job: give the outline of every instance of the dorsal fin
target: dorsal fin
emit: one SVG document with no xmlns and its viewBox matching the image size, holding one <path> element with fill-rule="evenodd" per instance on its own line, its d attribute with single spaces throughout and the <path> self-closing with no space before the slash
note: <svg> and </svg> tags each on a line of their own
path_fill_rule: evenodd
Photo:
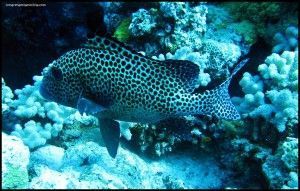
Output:
<svg viewBox="0 0 300 191">
<path fill-rule="evenodd" d="M 133 58 L 133 55 L 147 59 L 153 61 L 161 63 L 165 66 L 172 71 L 172 73 L 182 81 L 187 92 L 192 92 L 196 88 L 199 83 L 199 74 L 200 70 L 198 65 L 190 61 L 184 60 L 167 60 L 163 61 L 155 60 L 149 57 L 143 55 L 137 52 L 130 47 L 121 42 L 117 41 L 117 40 L 107 36 L 108 35 L 100 36 L 96 35 L 96 36 L 89 38 L 83 47 L 88 48 L 103 49 L 107 50 L 116 54 L 121 54 L 121 55 L 130 59 Z"/>
<path fill-rule="evenodd" d="M 198 65 L 190 61 L 184 60 L 164 60 L 166 61 L 162 61 L 168 69 L 170 69 L 175 76 L 181 79 L 181 80 L 184 84 L 185 87 L 188 92 L 192 92 L 199 84 L 199 75 L 200 69 Z"/>
<path fill-rule="evenodd" d="M 119 41 L 118 40 L 108 36 L 109 35 L 105 35 L 99 36 L 100 35 L 95 35 L 95 36 L 88 38 L 86 43 L 83 44 L 83 47 L 87 48 L 104 49 L 112 52 L 116 54 L 120 54 L 123 56 L 130 58 L 132 58 L 132 55 L 138 55 L 136 56 L 141 57 L 152 60 L 155 60 L 151 58 L 143 55 L 140 53 L 139 53 L 132 48 L 125 44 Z"/>
</svg>

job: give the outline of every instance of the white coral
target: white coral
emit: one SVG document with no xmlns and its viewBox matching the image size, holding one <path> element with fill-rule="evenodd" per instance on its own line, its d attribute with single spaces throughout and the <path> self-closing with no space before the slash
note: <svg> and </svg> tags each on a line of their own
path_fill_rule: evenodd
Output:
<svg viewBox="0 0 300 191">
<path fill-rule="evenodd" d="M 9 109 L 11 103 L 14 96 L 14 95 L 11 89 L 7 86 L 6 85 L 4 80 L 2 77 L 2 113 L 7 110 Z"/>
<path fill-rule="evenodd" d="M 281 55 L 274 53 L 266 58 L 265 63 L 260 65 L 259 64 L 258 70 L 261 74 L 261 75 L 264 79 L 268 80 L 270 79 L 269 83 L 272 88 L 277 89 L 288 88 L 294 91 L 296 91 L 298 87 L 298 51 L 292 52 L 284 51 Z"/>
<path fill-rule="evenodd" d="M 52 137 L 56 137 L 63 127 L 63 124 L 69 122 L 69 116 L 73 113 L 75 113 L 75 109 L 56 104 L 55 102 L 49 102 L 42 98 L 42 97 L 39 93 L 39 87 L 43 76 L 34 76 L 33 78 L 35 82 L 34 85 L 26 85 L 23 89 L 19 89 L 15 90 L 15 94 L 17 95 L 17 99 L 13 100 L 10 106 L 15 109 L 13 112 L 18 118 L 25 119 L 23 124 L 15 124 L 15 129 L 12 134 L 21 138 L 24 142 L 27 145 L 31 148 L 34 148 L 38 146 L 44 145 L 48 139 Z M 44 122 L 36 122 L 35 119 L 45 119 Z"/>
<path fill-rule="evenodd" d="M 252 76 L 248 73 L 245 73 L 240 83 L 245 94 L 244 98 L 235 97 L 231 99 L 238 106 L 239 111 L 253 118 L 257 118 L 258 116 L 262 116 L 276 126 L 279 132 L 283 132 L 286 128 L 287 124 L 294 126 L 298 123 L 298 81 L 298 52 L 289 52 L 285 51 L 280 55 L 274 53 L 266 58 L 265 63 L 261 64 L 258 68 L 260 75 Z"/>
</svg>

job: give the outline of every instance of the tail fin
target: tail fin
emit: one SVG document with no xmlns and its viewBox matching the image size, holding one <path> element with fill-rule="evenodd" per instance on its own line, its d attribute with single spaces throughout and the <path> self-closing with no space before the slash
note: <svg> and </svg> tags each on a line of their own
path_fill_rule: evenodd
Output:
<svg viewBox="0 0 300 191">
<path fill-rule="evenodd" d="M 231 120 L 236 120 L 240 119 L 240 116 L 234 105 L 232 103 L 228 92 L 228 88 L 232 78 L 243 66 L 247 63 L 248 59 L 244 59 L 235 67 L 229 78 L 213 90 L 206 91 L 204 94 L 200 95 L 200 108 L 203 112 L 205 114 L 214 115 L 220 118 Z"/>
</svg>

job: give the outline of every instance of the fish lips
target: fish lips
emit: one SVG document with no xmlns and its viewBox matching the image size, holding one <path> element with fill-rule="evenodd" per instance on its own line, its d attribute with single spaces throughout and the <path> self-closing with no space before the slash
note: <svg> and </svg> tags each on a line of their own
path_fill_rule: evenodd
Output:
<svg viewBox="0 0 300 191">
<path fill-rule="evenodd" d="M 48 100 L 52 100 L 52 97 L 48 90 L 46 89 L 44 84 L 42 82 L 39 89 L 39 92 L 43 98 L 47 99 Z"/>
</svg>

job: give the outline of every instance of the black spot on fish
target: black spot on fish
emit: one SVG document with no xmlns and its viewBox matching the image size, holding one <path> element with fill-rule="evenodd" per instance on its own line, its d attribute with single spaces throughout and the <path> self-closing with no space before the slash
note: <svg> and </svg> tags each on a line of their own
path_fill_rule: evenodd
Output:
<svg viewBox="0 0 300 191">
<path fill-rule="evenodd" d="M 115 43 L 112 43 L 111 46 L 114 50 L 116 47 L 117 47 Z"/>
<path fill-rule="evenodd" d="M 62 80 L 62 72 L 59 68 L 53 67 L 51 68 L 51 72 L 53 76 L 56 80 Z"/>
<path fill-rule="evenodd" d="M 109 45 L 110 44 L 109 40 L 105 39 L 104 42 L 105 45 Z"/>
</svg>

